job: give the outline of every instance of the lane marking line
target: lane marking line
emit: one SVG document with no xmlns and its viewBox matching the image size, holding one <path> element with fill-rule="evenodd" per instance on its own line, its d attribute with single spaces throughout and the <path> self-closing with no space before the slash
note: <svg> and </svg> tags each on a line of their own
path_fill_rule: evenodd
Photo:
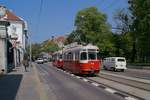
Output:
<svg viewBox="0 0 150 100">
<path fill-rule="evenodd" d="M 99 86 L 99 84 L 94 82 L 92 83 L 91 84 L 97 87 Z"/>
<path fill-rule="evenodd" d="M 106 88 L 103 90 L 110 92 L 111 93 L 113 93 L 118 92 L 110 88 Z"/>
<path fill-rule="evenodd" d="M 82 77 L 76 76 L 76 78 L 80 79 Z"/>
<path fill-rule="evenodd" d="M 70 74 L 72 76 L 76 76 L 74 74 Z"/>
<path fill-rule="evenodd" d="M 88 80 L 84 78 L 83 77 L 83 81 L 88 82 L 90 80 Z"/>
<path fill-rule="evenodd" d="M 139 100 L 132 97 L 125 97 L 125 100 Z"/>
</svg>

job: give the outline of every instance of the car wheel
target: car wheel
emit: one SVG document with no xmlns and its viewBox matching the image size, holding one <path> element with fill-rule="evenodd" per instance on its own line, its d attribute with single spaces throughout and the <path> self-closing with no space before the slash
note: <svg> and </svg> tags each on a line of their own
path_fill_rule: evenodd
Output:
<svg viewBox="0 0 150 100">
<path fill-rule="evenodd" d="M 116 72 L 118 70 L 115 68 L 113 68 L 113 71 Z"/>
<path fill-rule="evenodd" d="M 121 69 L 122 72 L 124 72 L 124 69 Z"/>
</svg>

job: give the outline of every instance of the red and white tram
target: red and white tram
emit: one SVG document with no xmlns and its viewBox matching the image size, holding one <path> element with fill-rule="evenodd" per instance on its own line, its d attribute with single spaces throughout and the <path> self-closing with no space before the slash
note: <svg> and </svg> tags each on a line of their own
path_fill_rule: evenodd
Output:
<svg viewBox="0 0 150 100">
<path fill-rule="evenodd" d="M 62 54 L 62 50 L 58 51 L 54 53 L 53 53 L 52 57 L 53 59 L 53 63 L 52 61 L 53 65 L 54 66 L 55 66 L 59 68 L 62 68 L 63 66 Z"/>
<path fill-rule="evenodd" d="M 70 71 L 75 74 L 98 74 L 100 70 L 100 63 L 101 63 L 97 56 L 98 52 L 99 52 L 99 48 L 96 46 L 90 44 L 85 46 L 81 45 L 73 44 L 73 45 L 68 47 L 68 46 L 63 49 L 63 59 L 64 63 L 63 65 L 63 69 Z"/>
</svg>

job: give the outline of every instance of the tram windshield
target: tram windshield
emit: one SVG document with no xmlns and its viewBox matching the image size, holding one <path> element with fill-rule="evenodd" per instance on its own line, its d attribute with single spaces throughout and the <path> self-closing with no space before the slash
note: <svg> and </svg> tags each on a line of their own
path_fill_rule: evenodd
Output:
<svg viewBox="0 0 150 100">
<path fill-rule="evenodd" d="M 88 58 L 89 60 L 93 60 L 97 59 L 97 53 L 95 52 L 88 52 Z"/>
<path fill-rule="evenodd" d="M 80 56 L 80 59 L 83 60 L 87 60 L 87 52 L 82 52 Z"/>
</svg>

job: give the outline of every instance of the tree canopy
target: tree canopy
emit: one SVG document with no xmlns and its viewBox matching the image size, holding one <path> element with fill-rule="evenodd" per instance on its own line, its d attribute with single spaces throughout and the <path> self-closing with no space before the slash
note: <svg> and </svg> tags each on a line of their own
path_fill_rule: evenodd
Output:
<svg viewBox="0 0 150 100">
<path fill-rule="evenodd" d="M 137 58 L 138 56 L 142 62 L 146 61 L 150 59 L 150 45 L 149 47 L 150 39 L 147 37 L 150 37 L 150 27 L 149 29 L 150 25 L 150 0 L 129 0 L 129 4 L 130 8 L 129 8 L 131 12 L 133 21 L 132 27 L 132 31 L 136 45 L 137 54 Z"/>
<path fill-rule="evenodd" d="M 113 43 L 111 42 L 112 40 L 112 34 L 110 29 L 111 29 L 110 25 L 107 22 L 107 16 L 99 11 L 98 10 L 96 7 L 90 7 L 79 11 L 76 16 L 75 21 L 75 25 L 76 29 L 68 36 L 68 40 L 73 40 L 70 42 L 74 42 L 76 41 L 78 42 L 91 43 L 98 46 L 99 47 L 102 54 L 107 54 L 113 50 Z M 75 39 L 72 39 L 73 38 Z"/>
</svg>

